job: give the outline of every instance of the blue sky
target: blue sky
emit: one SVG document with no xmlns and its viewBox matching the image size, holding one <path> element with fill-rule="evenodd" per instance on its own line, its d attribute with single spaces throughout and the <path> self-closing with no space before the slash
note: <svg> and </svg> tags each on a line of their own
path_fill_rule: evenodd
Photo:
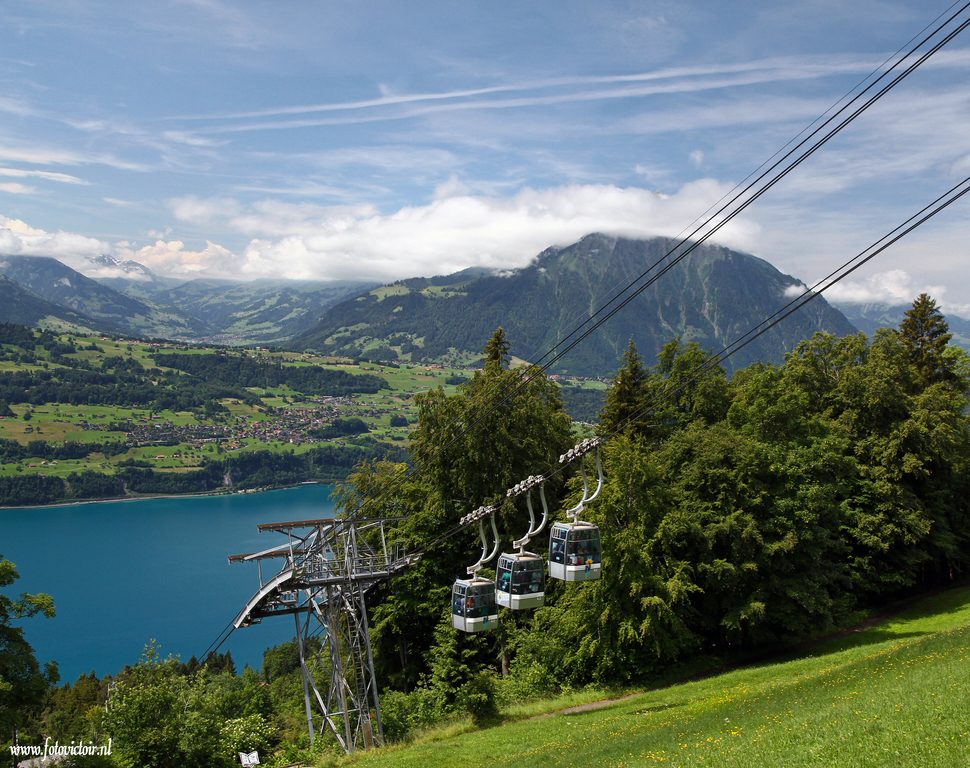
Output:
<svg viewBox="0 0 970 768">
<path fill-rule="evenodd" d="M 549 245 L 566 245 L 593 231 L 629 236 L 676 235 L 949 7 L 943 1 L 625 2 L 372 2 L 180 0 L 174 1 L 6 0 L 0 36 L 0 253 L 52 255 L 95 277 L 99 272 L 86 260 L 101 253 L 135 260 L 165 275 L 386 280 L 452 272 L 467 266 L 520 267 Z M 758 255 L 801 280 L 814 281 L 874 241 L 970 172 L 970 30 L 956 39 L 717 236 L 719 242 Z M 970 315 L 966 235 L 970 202 L 960 202 L 881 256 L 840 290 L 842 298 L 906 302 L 928 289 L 948 312 Z"/>
</svg>

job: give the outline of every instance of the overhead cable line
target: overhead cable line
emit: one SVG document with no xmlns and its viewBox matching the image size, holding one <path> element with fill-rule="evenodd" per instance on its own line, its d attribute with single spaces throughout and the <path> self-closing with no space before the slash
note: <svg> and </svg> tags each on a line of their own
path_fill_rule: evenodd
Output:
<svg viewBox="0 0 970 768">
<path fill-rule="evenodd" d="M 970 18 L 966 19 L 920 56 L 887 84 L 857 107 L 814 143 L 782 167 L 794 154 L 909 58 L 921 47 L 940 32 L 970 6 L 968 2 L 915 46 L 881 75 L 739 192 L 687 235 L 680 240 L 636 279 L 610 299 L 587 320 L 566 336 L 565 340 L 580 332 L 561 352 L 558 345 L 536 362 L 540 362 L 552 354 L 552 358 L 541 367 L 545 370 L 574 348 L 651 285 L 783 179 L 850 123 L 898 84 L 970 24 Z M 681 249 L 685 249 L 658 272 L 650 276 L 654 269 Z M 600 319 L 581 333 L 582 328 L 601 315 Z M 723 214 L 724 218 L 712 224 L 715 218 Z M 641 286 L 636 285 L 649 276 L 649 280 Z M 610 309 L 615 302 L 619 303 Z"/>
<path fill-rule="evenodd" d="M 474 420 L 464 424 L 451 423 L 455 433 L 446 439 L 421 466 L 409 463 L 404 473 L 394 478 L 375 501 L 390 493 L 408 478 L 419 474 L 425 465 L 455 444 L 466 434 L 478 427 L 488 415 L 527 386 L 536 364 L 543 373 L 583 341 L 680 262 L 791 172 L 867 109 L 914 71 L 970 24 L 970 18 L 959 23 L 874 94 L 870 96 L 811 145 L 796 154 L 851 107 L 949 26 L 970 6 L 970 1 L 937 26 L 878 77 L 719 208 L 702 223 L 681 239 L 643 273 L 607 301 L 586 320 L 564 337 L 564 341 L 572 339 L 564 348 L 559 343 L 520 375 L 518 383 L 510 386 L 496 385 L 494 395 L 486 393 L 493 401 L 492 405 L 483 409 Z M 675 258 L 652 276 L 651 271 L 675 254 Z"/>
<path fill-rule="evenodd" d="M 871 79 L 892 61 L 901 55 L 919 36 L 923 34 L 959 4 L 960 0 L 957 0 L 914 35 L 889 56 L 878 66 L 814 120 L 740 181 L 719 199 L 698 216 L 673 239 L 682 241 L 687 231 L 692 227 L 706 218 L 713 211 L 738 190 L 743 188 L 746 182 L 757 174 L 763 168 L 769 165 L 772 160 L 780 155 L 800 137 L 814 125 L 825 118 L 830 112 L 848 99 L 855 92 Z"/>
<path fill-rule="evenodd" d="M 206 651 L 199 661 L 204 665 L 210 654 L 216 653 L 221 646 L 228 638 L 234 630 L 233 620 L 230 620 L 226 627 L 222 630 Z"/>
<path fill-rule="evenodd" d="M 704 362 L 689 373 L 687 378 L 675 387 L 665 390 L 643 407 L 626 418 L 609 433 L 599 438 L 599 442 L 606 442 L 619 434 L 630 424 L 648 415 L 666 401 L 679 394 L 702 377 L 707 372 L 724 361 L 837 283 L 842 280 L 933 217 L 970 192 L 970 176 L 968 176 L 878 240 L 794 298 L 790 302 L 718 352 L 710 355 Z M 424 551 L 453 536 L 472 524 L 473 520 L 461 524 L 440 535 L 426 546 Z M 561 465 L 537 477 L 539 482 L 548 481 L 562 472 L 565 467 Z M 504 505 L 503 501 L 494 506 L 493 514 Z"/>
<path fill-rule="evenodd" d="M 710 355 L 706 361 L 692 371 L 687 379 L 627 418 L 603 439 L 607 440 L 619 433 L 631 423 L 640 419 L 668 399 L 678 394 L 695 382 L 705 373 L 721 363 L 763 334 L 819 296 L 825 291 L 864 265 L 908 234 L 970 192 L 970 176 L 968 176 L 891 231 L 794 298 L 790 302 L 718 352 Z"/>
<path fill-rule="evenodd" d="M 773 187 L 950 41 L 970 24 L 970 18 L 961 22 L 920 55 L 891 80 L 845 116 L 806 149 L 809 143 L 874 88 L 959 18 L 970 6 L 969 1 L 938 25 L 885 71 L 737 193 L 699 225 L 669 248 L 656 262 L 608 300 L 587 319 L 564 337 L 564 342 L 573 339 L 563 348 L 559 343 L 534 363 L 544 372 L 566 355 L 711 237 Z M 494 410 L 526 387 L 532 374 L 531 367 L 525 369 L 517 384 L 496 391 L 493 406 L 483 409 L 471 423 L 456 425 L 457 431 L 434 453 L 435 457 L 453 445 L 464 435 L 476 428 Z M 421 471 L 421 467 L 409 464 L 406 474 L 411 477 Z M 651 272 L 671 257 L 675 257 L 655 274 Z"/>
</svg>

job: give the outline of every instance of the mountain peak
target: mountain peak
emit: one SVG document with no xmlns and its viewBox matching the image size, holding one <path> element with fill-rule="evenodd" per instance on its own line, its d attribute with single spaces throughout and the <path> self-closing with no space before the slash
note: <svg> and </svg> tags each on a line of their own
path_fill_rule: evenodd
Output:
<svg viewBox="0 0 970 768">
<path fill-rule="evenodd" d="M 103 254 L 89 259 L 95 273 L 95 278 L 106 278 L 121 277 L 139 280 L 152 280 L 156 277 L 153 272 L 142 264 L 132 260 L 119 260 L 107 254 Z"/>
<path fill-rule="evenodd" d="M 716 245 L 700 244 L 679 262 L 667 255 L 677 242 L 666 238 L 638 240 L 591 233 L 572 245 L 545 249 L 525 268 L 480 276 L 466 282 L 419 279 L 401 281 L 394 291 L 381 288 L 329 309 L 316 327 L 292 340 L 293 347 L 358 357 L 376 354 L 411 360 L 465 362 L 473 360 L 496 327 L 503 326 L 512 345 L 512 355 L 528 360 L 548 359 L 550 351 L 573 340 L 575 331 L 635 280 L 636 288 L 624 294 L 625 307 L 589 333 L 585 341 L 553 364 L 550 372 L 608 377 L 617 370 L 631 336 L 648 363 L 672 337 L 698 342 L 704 349 L 721 350 L 789 302 L 784 291 L 797 281 L 763 260 Z M 845 335 L 856 329 L 837 311 L 820 298 L 744 348 L 726 363 L 733 370 L 758 360 L 779 363 L 796 344 L 819 330 Z"/>
</svg>

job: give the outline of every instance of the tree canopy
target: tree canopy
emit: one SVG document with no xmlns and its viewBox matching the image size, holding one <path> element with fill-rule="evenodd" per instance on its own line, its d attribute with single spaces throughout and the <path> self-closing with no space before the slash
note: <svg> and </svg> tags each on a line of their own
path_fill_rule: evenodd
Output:
<svg viewBox="0 0 970 768">
<path fill-rule="evenodd" d="M 0 738 L 4 740 L 3 749 L 6 753 L 7 744 L 12 743 L 14 732 L 25 728 L 42 703 L 48 687 L 58 681 L 57 665 L 50 661 L 42 668 L 35 657 L 33 649 L 25 639 L 23 628 L 13 623 L 40 614 L 51 619 L 55 612 L 52 596 L 42 593 L 33 594 L 23 593 L 15 598 L 0 593 Z M 0 556 L 0 589 L 10 587 L 19 577 L 15 564 Z"/>
<path fill-rule="evenodd" d="M 401 518 L 391 536 L 410 552 L 424 553 L 418 563 L 367 593 L 372 646 L 388 731 L 399 736 L 440 716 L 469 711 L 479 723 L 494 716 L 497 696 L 507 701 L 589 683 L 642 683 L 681 661 L 715 666 L 730 655 L 778 647 L 838 627 L 857 611 L 952 582 L 970 571 L 970 357 L 950 345 L 945 321 L 931 298 L 919 297 L 899 329 L 841 337 L 820 333 L 794 347 L 782 365 L 754 364 L 728 377 L 697 344 L 674 339 L 664 346 L 656 365 L 646 368 L 631 341 L 602 411 L 604 486 L 582 513 L 602 534 L 602 578 L 581 584 L 548 583 L 544 606 L 533 611 L 502 611 L 495 631 L 464 635 L 450 628 L 450 586 L 478 559 L 480 544 L 472 529 L 457 530 L 459 519 L 480 505 L 501 505 L 498 522 L 503 550 L 526 531 L 525 503 L 506 499 L 505 490 L 531 475 L 542 475 L 551 511 L 574 506 L 583 491 L 578 465 L 560 467 L 558 457 L 579 440 L 554 383 L 537 366 L 509 367 L 508 342 L 500 327 L 483 348 L 483 366 L 451 395 L 440 387 L 417 396 L 418 420 L 405 462 L 367 461 L 337 490 L 337 505 L 346 516 Z M 221 674 L 150 655 L 124 677 L 116 707 L 105 723 L 128 736 L 122 761 L 132 765 L 159 765 L 159 742 L 185 765 L 220 764 L 242 737 L 257 739 L 288 684 L 294 704 L 289 723 L 302 718 L 295 649 L 288 645 L 266 652 L 261 682 L 252 671 L 231 685 L 228 659 Z M 12 620 L 52 609 L 47 596 L 0 599 L 0 725 L 15 720 L 14 692 L 29 704 L 53 677 L 41 671 Z M 12 565 L 0 560 L 0 587 L 17 577 Z M 155 741 L 142 737 L 150 711 L 156 716 Z"/>
<path fill-rule="evenodd" d="M 450 396 L 441 387 L 416 396 L 419 420 L 409 447 L 411 469 L 389 463 L 364 465 L 341 491 L 337 504 L 350 512 L 373 515 L 391 512 L 405 517 L 396 534 L 412 550 L 422 550 L 451 528 L 461 517 L 477 507 L 504 499 L 505 490 L 529 475 L 544 473 L 557 464 L 559 456 L 572 444 L 570 420 L 563 409 L 557 385 L 535 367 L 508 369 L 508 343 L 501 328 L 497 329 L 483 350 L 484 367 Z M 431 670 L 430 650 L 437 625 L 450 601 L 450 585 L 477 559 L 480 545 L 475 537 L 465 534 L 439 542 L 408 572 L 376 591 L 371 624 L 378 673 L 408 691 Z M 523 506 L 509 509 L 501 520 L 508 540 L 521 537 L 527 526 Z M 478 648 L 477 663 L 467 667 L 471 676 L 497 652 L 489 639 L 461 639 Z"/>
</svg>

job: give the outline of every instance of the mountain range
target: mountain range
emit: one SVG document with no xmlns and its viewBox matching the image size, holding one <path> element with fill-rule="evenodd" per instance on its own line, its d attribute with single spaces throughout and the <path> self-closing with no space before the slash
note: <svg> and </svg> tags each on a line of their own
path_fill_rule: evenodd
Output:
<svg viewBox="0 0 970 768">
<path fill-rule="evenodd" d="M 758 258 L 717 245 L 702 244 L 677 263 L 662 259 L 676 243 L 663 238 L 638 240 L 591 234 L 573 245 L 544 250 L 525 268 L 500 271 L 476 268 L 445 276 L 411 278 L 390 284 L 263 279 L 246 282 L 203 278 L 187 281 L 158 276 L 139 263 L 103 256 L 92 263 L 92 271 L 108 268 L 117 276 L 94 280 L 52 258 L 0 255 L 0 321 L 223 344 L 271 344 L 366 359 L 426 362 L 472 363 L 496 328 L 503 326 L 514 357 L 533 362 L 551 363 L 549 372 L 605 377 L 616 370 L 631 337 L 649 365 L 663 344 L 675 337 L 699 343 L 704 349 L 719 351 L 789 302 L 785 292 L 802 282 Z M 820 330 L 840 335 L 898 323 L 907 307 L 847 305 L 845 315 L 819 297 L 731 356 L 725 366 L 732 371 L 758 360 L 777 363 L 800 341 Z M 587 337 L 573 349 L 571 333 L 605 306 L 610 310 L 623 306 L 598 327 L 581 326 Z M 970 341 L 970 321 L 948 317 L 956 342 Z M 643 289 L 630 296 L 619 292 L 634 280 Z"/>
<path fill-rule="evenodd" d="M 237 344 L 278 344 L 311 326 L 328 306 L 376 285 L 372 282 L 338 281 L 296 281 L 264 279 L 247 282 L 199 278 L 187 282 L 155 275 L 143 266 L 132 261 L 118 262 L 105 255 L 92 262 L 92 269 L 108 266 L 126 275 L 94 280 L 52 258 L 0 254 L 0 274 L 24 291 L 14 304 L 34 306 L 30 311 L 8 316 L 9 306 L 0 307 L 0 319 L 24 324 L 69 326 L 73 323 L 80 329 L 210 343 Z M 38 298 L 50 303 L 41 308 Z M 63 310 L 70 310 L 73 314 L 63 316 Z M 7 286 L 8 293 L 16 289 Z"/>
<path fill-rule="evenodd" d="M 664 257 L 677 243 L 666 239 L 635 240 L 593 234 L 568 247 L 546 249 L 526 268 L 486 274 L 459 273 L 448 277 L 415 278 L 376 288 L 328 309 L 315 327 L 291 340 L 290 347 L 325 353 L 379 359 L 445 360 L 458 364 L 476 359 L 484 343 L 499 326 L 503 327 L 513 355 L 528 361 L 550 362 L 551 350 L 564 353 L 548 367 L 551 373 L 600 376 L 616 371 L 631 338 L 650 365 L 663 345 L 676 336 L 717 352 L 787 304 L 786 290 L 801 283 L 758 258 L 715 245 L 700 245 L 680 261 Z M 819 330 L 842 336 L 856 330 L 841 313 L 819 297 L 731 356 L 725 366 L 732 371 L 758 360 L 780 363 L 787 352 Z M 644 274 L 643 289 L 571 351 L 569 334 L 632 281 Z"/>
</svg>

